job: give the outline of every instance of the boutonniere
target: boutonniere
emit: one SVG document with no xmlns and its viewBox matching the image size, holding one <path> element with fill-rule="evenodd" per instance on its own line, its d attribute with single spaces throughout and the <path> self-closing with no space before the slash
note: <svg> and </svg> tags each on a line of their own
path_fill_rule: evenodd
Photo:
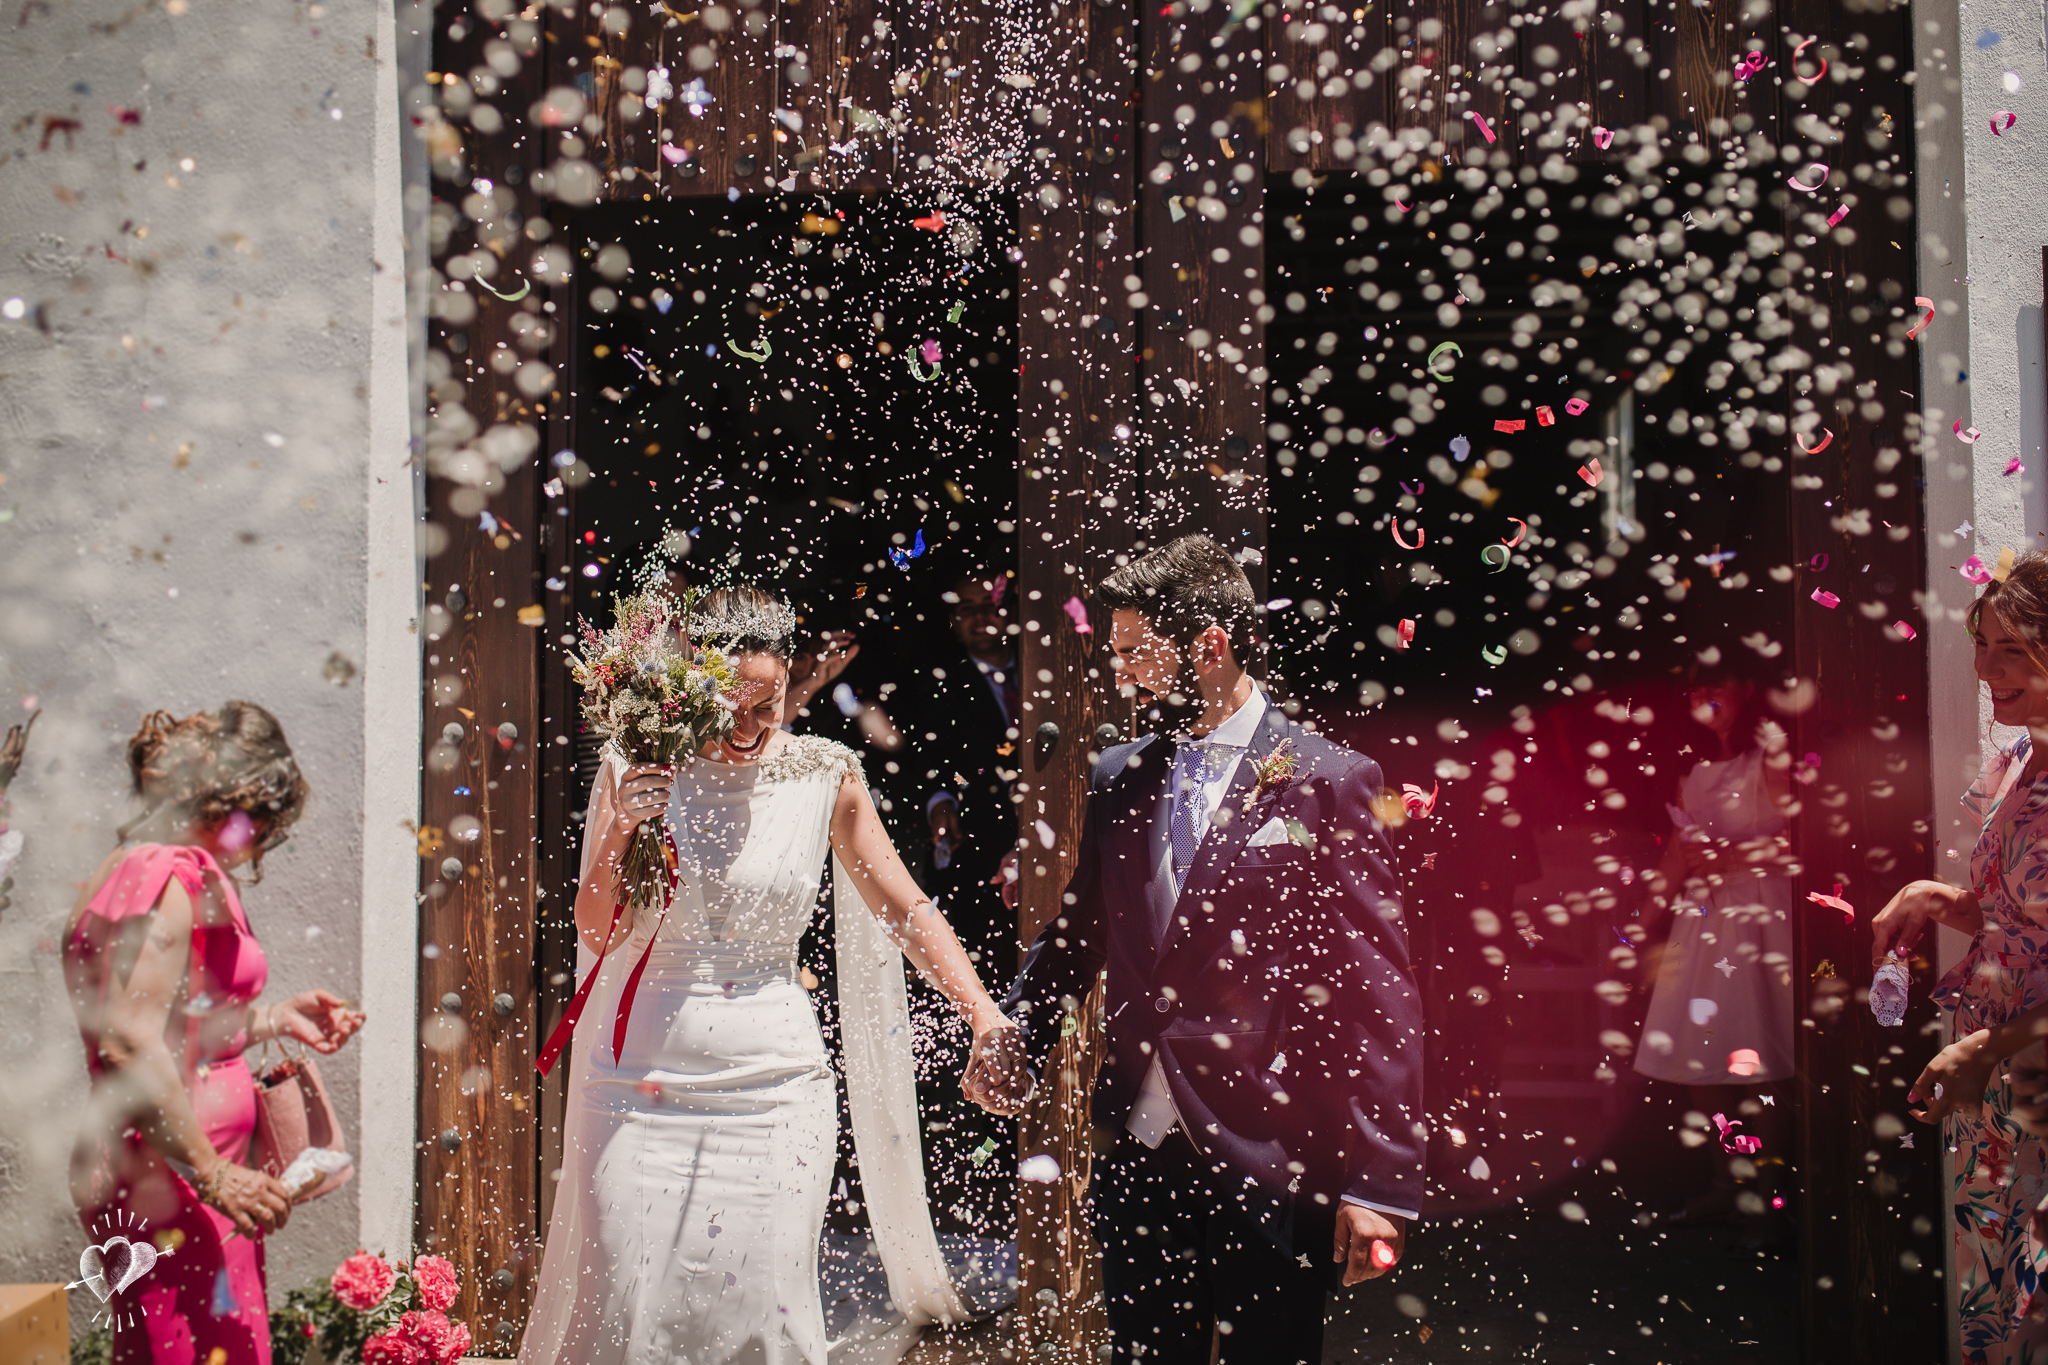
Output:
<svg viewBox="0 0 2048 1365">
<path fill-rule="evenodd" d="M 1271 753 L 1254 764 L 1255 786 L 1247 795 L 1243 804 L 1243 813 L 1249 815 L 1259 802 L 1283 787 L 1293 778 L 1299 766 L 1299 760 L 1293 750 L 1293 740 L 1287 739 L 1280 742 Z"/>
</svg>

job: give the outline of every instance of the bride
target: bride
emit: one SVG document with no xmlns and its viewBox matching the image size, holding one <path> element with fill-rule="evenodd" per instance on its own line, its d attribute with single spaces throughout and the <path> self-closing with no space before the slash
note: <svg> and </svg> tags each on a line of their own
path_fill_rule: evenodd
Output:
<svg viewBox="0 0 2048 1365">
<path fill-rule="evenodd" d="M 674 770 L 626 764 L 610 750 L 591 797 L 575 913 L 582 944 L 599 959 L 588 1008 L 575 1025 L 562 1173 L 520 1365 L 827 1365 L 839 1344 L 826 1340 L 817 1258 L 836 1152 L 836 1088 L 811 1002 L 797 979 L 796 946 L 813 913 L 826 849 L 831 850 L 849 1105 L 874 1234 L 904 1328 L 882 1346 L 889 1358 L 908 1348 L 920 1323 L 967 1317 L 934 1237 L 924 1196 L 901 953 L 970 1020 L 976 1042 L 968 1098 L 1018 1113 L 1030 1087 L 1013 1026 L 986 992 L 943 917 L 917 889 L 890 845 L 851 749 L 780 730 L 795 617 L 787 606 L 758 588 L 745 584 L 712 593 L 692 618 L 693 633 L 735 656 L 739 678 L 751 685 L 730 735 Z M 637 825 L 665 815 L 679 856 L 672 901 L 614 926 L 618 864 Z"/>
</svg>

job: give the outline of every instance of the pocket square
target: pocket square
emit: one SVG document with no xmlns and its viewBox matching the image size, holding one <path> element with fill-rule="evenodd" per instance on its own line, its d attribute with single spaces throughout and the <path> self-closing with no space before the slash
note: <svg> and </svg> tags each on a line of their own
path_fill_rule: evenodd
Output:
<svg viewBox="0 0 2048 1365">
<path fill-rule="evenodd" d="M 1290 835 L 1287 823 L 1283 818 L 1275 816 L 1253 834 L 1247 844 L 1248 849 L 1270 846 L 1288 842 Z"/>
</svg>

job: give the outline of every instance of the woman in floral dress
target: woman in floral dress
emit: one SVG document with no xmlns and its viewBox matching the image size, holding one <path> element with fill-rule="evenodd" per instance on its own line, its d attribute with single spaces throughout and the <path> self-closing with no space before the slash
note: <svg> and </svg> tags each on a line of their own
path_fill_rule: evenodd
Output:
<svg viewBox="0 0 2048 1365">
<path fill-rule="evenodd" d="M 1933 992 L 1937 1003 L 1954 1011 L 1952 1041 L 1927 1066 L 1908 1095 L 1917 1119 L 1944 1124 L 1945 1143 L 1954 1154 L 1955 1268 L 1965 1365 L 2033 1365 L 2048 1361 L 2048 1295 L 2038 1294 L 2048 1247 L 2034 1231 L 2034 1212 L 2048 1194 L 2048 1146 L 2016 1118 L 2010 1059 L 2048 1033 L 2048 580 L 2048 554 L 2027 552 L 1981 596 L 1969 616 L 1977 675 L 1989 688 L 1994 722 L 2029 732 L 1995 757 L 1963 802 L 1982 830 L 1972 856 L 1969 888 L 1919 880 L 1903 889 L 1874 921 L 1873 966 L 1893 949 L 1910 949 L 1930 920 L 1973 935 L 1969 953 Z"/>
</svg>

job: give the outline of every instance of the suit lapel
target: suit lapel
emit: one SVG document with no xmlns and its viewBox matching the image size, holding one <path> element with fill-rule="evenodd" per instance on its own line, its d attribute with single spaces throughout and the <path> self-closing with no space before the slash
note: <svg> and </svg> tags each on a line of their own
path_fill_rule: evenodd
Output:
<svg viewBox="0 0 2048 1365">
<path fill-rule="evenodd" d="M 1180 937 L 1181 906 L 1199 906 L 1201 896 L 1214 890 L 1245 848 L 1258 822 L 1243 811 L 1247 800 L 1257 788 L 1257 766 L 1271 754 L 1286 734 L 1287 720 L 1277 707 L 1270 708 L 1238 763 L 1217 814 L 1197 851 L 1159 950 L 1162 959 Z M 1228 824 L 1221 824 L 1227 813 Z"/>
</svg>

